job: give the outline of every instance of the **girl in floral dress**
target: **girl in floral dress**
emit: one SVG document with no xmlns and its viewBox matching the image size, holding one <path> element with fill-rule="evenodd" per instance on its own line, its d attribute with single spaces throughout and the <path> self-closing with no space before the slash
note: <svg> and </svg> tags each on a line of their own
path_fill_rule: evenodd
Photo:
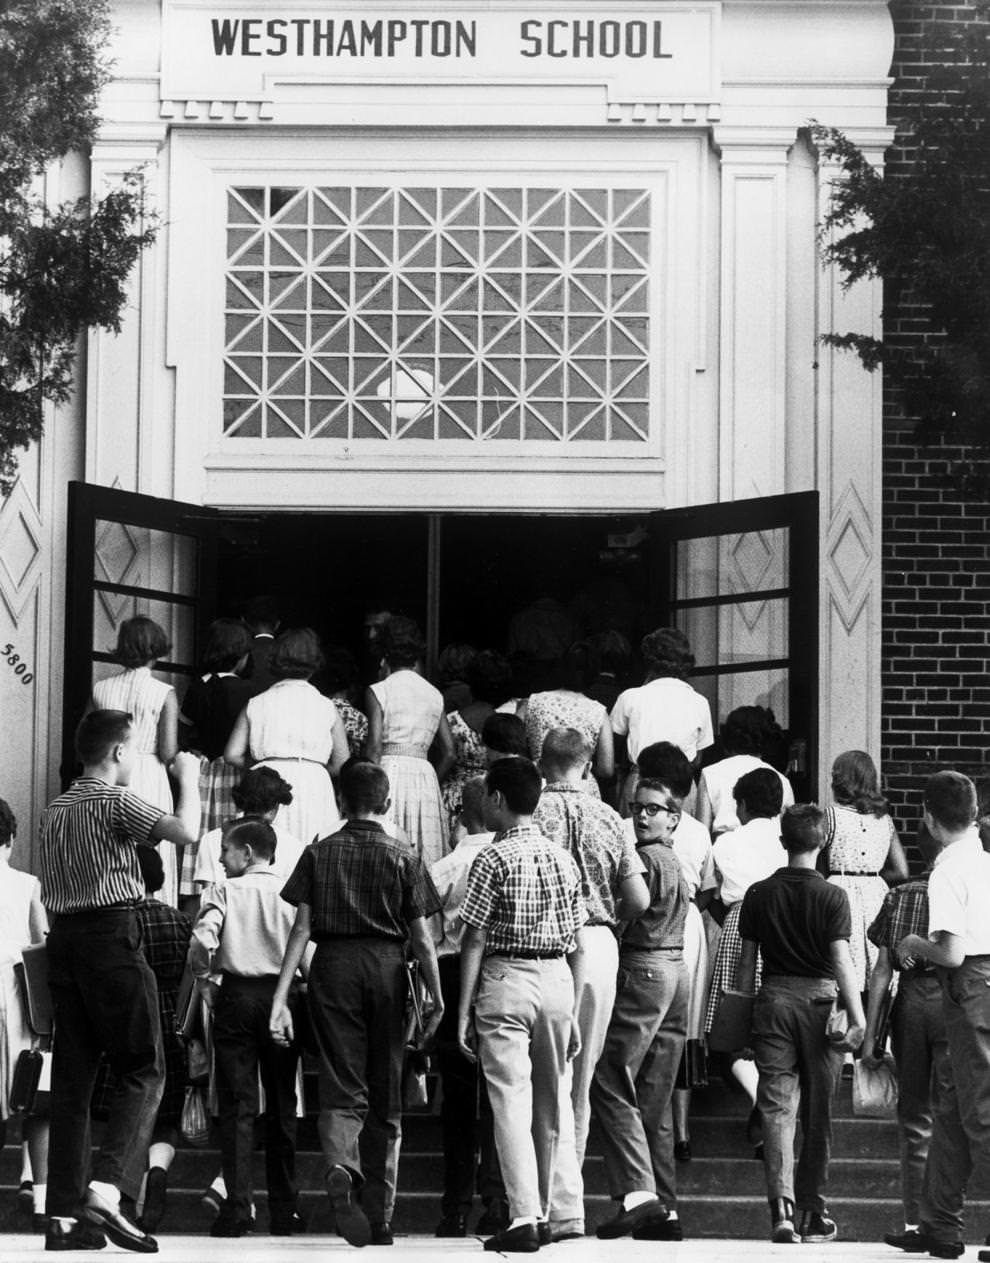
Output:
<svg viewBox="0 0 990 1263">
<path fill-rule="evenodd" d="M 466 671 L 466 680 L 462 682 L 463 698 L 461 705 L 446 716 L 455 750 L 455 762 L 442 787 L 442 796 L 447 815 L 449 829 L 453 830 L 461 810 L 463 786 L 473 777 L 487 771 L 488 763 L 482 732 L 485 722 L 494 711 L 494 706 L 504 701 L 511 679 L 511 667 L 506 659 L 493 651 L 484 650 L 474 656 Z"/>
<path fill-rule="evenodd" d="M 613 733 L 606 708 L 586 695 L 583 690 L 597 677 L 597 664 L 587 642 L 577 642 L 568 649 L 562 664 L 562 686 L 555 689 L 531 694 L 519 713 L 525 724 L 530 758 L 538 762 L 542 752 L 543 741 L 550 730 L 559 727 L 569 727 L 581 732 L 593 750 L 592 763 L 593 776 L 585 782 L 588 791 L 597 797 L 601 796 L 598 782 L 610 783 L 614 773 Z"/>
<path fill-rule="evenodd" d="M 841 754 L 834 761 L 831 775 L 834 804 L 826 810 L 826 846 L 823 850 L 828 868 L 828 880 L 842 887 L 848 895 L 852 917 L 850 950 L 860 992 L 866 990 L 880 950 L 868 939 L 867 929 L 878 914 L 888 887 L 908 878 L 907 862 L 880 786 L 876 767 L 869 754 L 852 749 Z"/>
</svg>

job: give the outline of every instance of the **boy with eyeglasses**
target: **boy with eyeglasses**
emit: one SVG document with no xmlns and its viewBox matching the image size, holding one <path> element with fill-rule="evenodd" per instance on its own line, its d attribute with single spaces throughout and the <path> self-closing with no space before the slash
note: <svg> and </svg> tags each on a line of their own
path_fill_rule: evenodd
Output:
<svg viewBox="0 0 990 1263">
<path fill-rule="evenodd" d="M 590 1105 L 599 1122 L 610 1194 L 619 1204 L 616 1215 L 597 1228 L 598 1238 L 609 1239 L 630 1235 L 637 1239 L 679 1241 L 683 1235 L 677 1214 L 672 1122 L 669 1108 L 686 1035 L 688 979 L 683 953 L 684 927 L 691 896 L 672 846 L 672 835 L 680 817 L 681 801 L 662 780 L 641 778 L 628 808 L 634 823 L 638 855 L 645 865 L 650 904 L 645 913 L 622 928 L 616 998 L 604 1048 L 591 1084 Z"/>
</svg>

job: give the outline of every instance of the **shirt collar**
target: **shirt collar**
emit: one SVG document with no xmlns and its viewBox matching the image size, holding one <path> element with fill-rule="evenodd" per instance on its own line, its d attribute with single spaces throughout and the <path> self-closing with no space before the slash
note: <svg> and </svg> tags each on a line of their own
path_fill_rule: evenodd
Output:
<svg viewBox="0 0 990 1263">
<path fill-rule="evenodd" d="M 347 819 L 342 827 L 354 831 L 385 834 L 384 828 L 380 822 L 370 819 Z"/>
<path fill-rule="evenodd" d="M 543 835 L 533 823 L 515 826 L 496 834 L 494 841 L 501 841 L 506 839 L 521 838 L 538 838 L 542 839 Z"/>
<path fill-rule="evenodd" d="M 933 870 L 950 858 L 961 858 L 983 853 L 983 849 L 977 826 L 974 822 L 960 838 L 943 848 L 933 861 Z"/>
<path fill-rule="evenodd" d="M 543 792 L 568 793 L 579 793 L 583 794 L 587 792 L 582 785 L 569 782 L 554 781 L 546 783 L 543 788 Z"/>
</svg>

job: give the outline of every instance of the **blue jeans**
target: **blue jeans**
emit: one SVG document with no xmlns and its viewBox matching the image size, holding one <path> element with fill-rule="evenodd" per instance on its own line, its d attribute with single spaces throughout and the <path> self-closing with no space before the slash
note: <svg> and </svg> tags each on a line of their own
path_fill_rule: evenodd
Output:
<svg viewBox="0 0 990 1263">
<path fill-rule="evenodd" d="M 759 1078 L 757 1101 L 763 1121 L 764 1161 L 769 1199 L 783 1198 L 793 1202 L 799 1211 L 824 1212 L 831 1142 L 831 1101 L 842 1058 L 830 1045 L 825 1031 L 837 990 L 835 980 L 795 976 L 765 975 L 753 1011 L 753 1043 Z M 794 1146 L 798 1116 L 802 1127 L 802 1143 L 795 1174 Z"/>
<path fill-rule="evenodd" d="M 617 1199 L 632 1191 L 655 1191 L 668 1210 L 676 1207 L 671 1099 L 685 1041 L 688 1003 L 688 978 L 682 951 L 624 951 L 620 957 L 616 997 L 604 1047 L 590 1089 L 591 1108 L 601 1127 L 603 1152 L 610 1195 Z"/>
</svg>

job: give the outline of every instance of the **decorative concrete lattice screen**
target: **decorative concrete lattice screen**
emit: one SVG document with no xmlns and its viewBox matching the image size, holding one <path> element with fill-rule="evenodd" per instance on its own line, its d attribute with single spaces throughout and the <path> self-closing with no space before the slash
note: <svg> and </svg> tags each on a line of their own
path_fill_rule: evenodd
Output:
<svg viewBox="0 0 990 1263">
<path fill-rule="evenodd" d="M 603 441 L 644 441 L 648 438 L 650 314 L 650 194 L 637 188 L 242 187 L 228 190 L 225 338 L 224 435 L 239 438 Z"/>
</svg>

